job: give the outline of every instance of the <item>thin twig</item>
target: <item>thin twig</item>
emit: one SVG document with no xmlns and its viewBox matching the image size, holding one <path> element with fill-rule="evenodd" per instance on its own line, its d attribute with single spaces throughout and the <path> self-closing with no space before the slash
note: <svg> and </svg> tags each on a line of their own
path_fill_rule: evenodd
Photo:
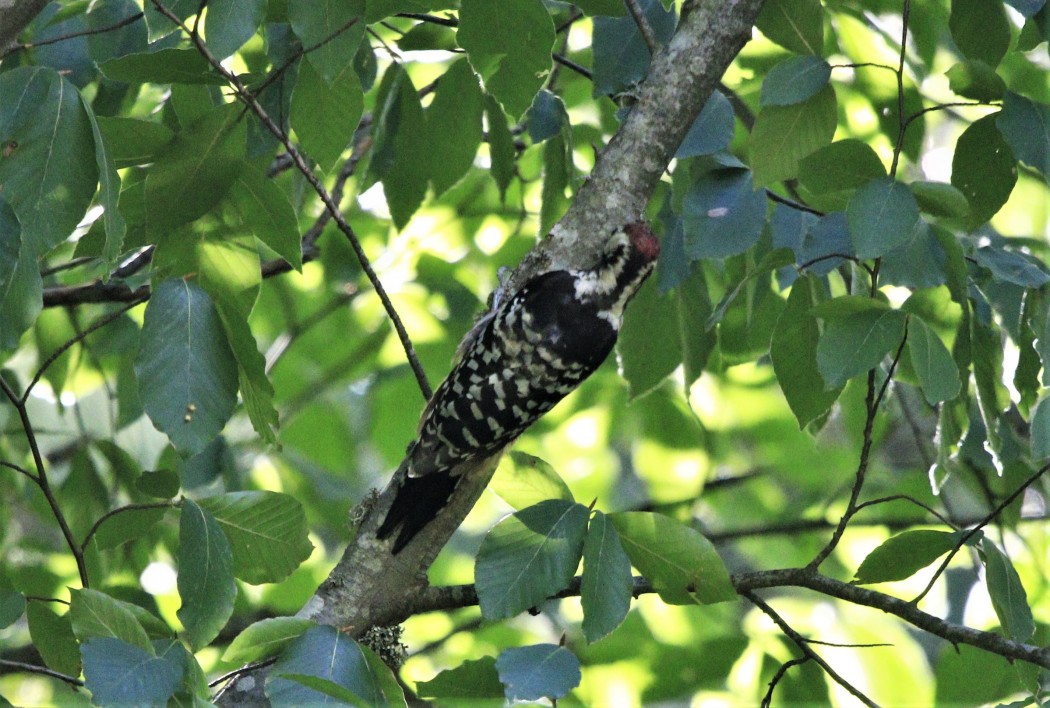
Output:
<svg viewBox="0 0 1050 708">
<path fill-rule="evenodd" d="M 60 680 L 73 686 L 80 687 L 84 686 L 84 682 L 79 679 L 48 668 L 32 664 L 16 661 L 0 659 L 0 666 L 7 667 L 13 669 L 46 676 Z"/>
<path fill-rule="evenodd" d="M 562 65 L 589 80 L 593 80 L 593 73 L 589 70 L 581 65 L 571 60 L 559 53 L 552 53 L 552 57 L 555 62 Z"/>
<path fill-rule="evenodd" d="M 111 25 L 100 28 L 79 31 L 34 42 L 12 45 L 0 58 L 4 58 L 16 52 L 53 44 L 84 36 L 95 35 L 117 30 L 134 23 L 143 18 L 144 12 L 139 12 Z"/>
<path fill-rule="evenodd" d="M 922 592 L 910 602 L 916 605 L 931 591 L 933 586 L 947 567 L 956 554 L 978 533 L 991 522 L 1008 506 L 1030 486 L 1050 469 L 1050 462 L 1040 468 L 1000 503 L 976 525 L 960 538 L 939 566 Z"/>
<path fill-rule="evenodd" d="M 809 662 L 812 659 L 807 655 L 794 658 L 786 662 L 782 663 L 768 684 L 767 690 L 763 698 L 760 703 L 760 708 L 769 708 L 772 704 L 772 697 L 776 687 L 790 669 L 796 666 L 800 666 Z"/>
<path fill-rule="evenodd" d="M 868 375 L 866 403 L 866 418 L 864 427 L 862 448 L 848 504 L 827 544 L 805 568 L 814 572 L 837 546 L 848 524 L 857 511 L 858 500 L 863 487 L 870 458 L 875 420 L 879 406 L 884 396 L 902 354 L 907 338 L 907 328 L 894 356 L 885 380 L 876 394 L 876 369 L 872 369 Z"/>
<path fill-rule="evenodd" d="M 339 207 L 288 136 L 273 120 L 251 92 L 249 92 L 237 76 L 228 70 L 218 61 L 199 37 L 191 35 L 191 39 L 199 52 L 233 87 L 237 95 L 282 144 L 295 163 L 297 168 L 315 191 L 350 244 L 366 276 L 376 292 L 394 326 L 420 389 L 427 401 L 432 395 L 432 390 L 405 327 L 353 229 L 343 216 Z M 188 31 L 184 23 L 159 0 L 152 0 L 155 7 L 184 31 Z"/>
<path fill-rule="evenodd" d="M 89 578 L 84 555 L 80 550 L 66 519 L 51 488 L 34 429 L 28 415 L 25 399 L 17 395 L 4 378 L 0 375 L 0 389 L 17 410 L 23 431 L 28 442 L 37 472 L 35 476 L 30 477 L 41 490 L 59 526 L 67 545 L 75 559 L 82 587 L 89 588 Z"/>
<path fill-rule="evenodd" d="M 32 390 L 41 379 L 46 370 L 66 351 L 89 335 L 114 321 L 140 303 L 132 302 L 100 318 L 56 349 L 39 367 L 34 377 L 25 390 L 20 402 L 23 406 L 30 395 Z"/>
<path fill-rule="evenodd" d="M 22 467 L 12 463 L 0 460 L 0 467 L 6 467 L 22 474 L 34 482 L 37 481 L 35 476 L 29 471 Z"/>
<path fill-rule="evenodd" d="M 957 527 L 950 520 L 928 505 L 908 495 L 902 494 L 896 494 L 867 501 L 858 505 L 855 510 L 857 512 L 867 507 L 895 501 L 906 501 L 919 507 L 925 510 L 949 527 L 954 529 Z"/>
<path fill-rule="evenodd" d="M 636 24 L 642 37 L 650 52 L 651 56 L 655 56 L 660 48 L 660 44 L 641 7 L 638 0 L 624 0 L 625 4 Z"/>
<path fill-rule="evenodd" d="M 809 646 L 809 642 L 796 631 L 769 605 L 751 591 L 746 591 L 741 594 L 770 618 L 784 634 L 788 636 L 804 654 L 819 665 L 827 675 L 865 705 L 873 708 L 877 708 L 878 705 L 842 677 L 818 654 Z"/>
<path fill-rule="evenodd" d="M 903 146 L 908 124 L 904 114 L 904 87 L 903 83 L 907 49 L 907 39 L 909 27 L 910 11 L 910 0 L 903 0 L 902 13 L 902 33 L 900 45 L 899 64 L 895 71 L 897 86 L 898 118 L 898 134 L 890 170 L 890 177 L 896 176 L 900 155 L 903 150 Z"/>
<path fill-rule="evenodd" d="M 793 209 L 819 216 L 825 216 L 826 213 L 794 200 L 782 196 L 767 188 L 765 190 L 767 197 L 772 201 L 783 204 Z M 805 268 L 805 264 L 799 267 L 799 269 Z M 850 258 L 855 261 L 858 259 Z"/>
<path fill-rule="evenodd" d="M 82 552 L 85 552 L 92 538 L 99 528 L 106 520 L 123 512 L 137 510 L 174 508 L 180 505 L 176 502 L 167 502 L 145 503 L 130 504 L 111 510 L 97 519 L 87 533 L 81 545 Z"/>
</svg>

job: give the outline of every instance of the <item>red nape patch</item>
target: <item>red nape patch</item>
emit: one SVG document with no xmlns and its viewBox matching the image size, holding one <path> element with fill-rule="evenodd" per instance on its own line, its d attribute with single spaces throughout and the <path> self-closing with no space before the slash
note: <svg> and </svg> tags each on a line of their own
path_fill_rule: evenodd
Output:
<svg viewBox="0 0 1050 708">
<path fill-rule="evenodd" d="M 647 224 L 643 222 L 636 222 L 627 225 L 625 229 L 633 246 L 645 257 L 647 261 L 653 261 L 659 256 L 660 250 L 660 243 Z"/>
</svg>

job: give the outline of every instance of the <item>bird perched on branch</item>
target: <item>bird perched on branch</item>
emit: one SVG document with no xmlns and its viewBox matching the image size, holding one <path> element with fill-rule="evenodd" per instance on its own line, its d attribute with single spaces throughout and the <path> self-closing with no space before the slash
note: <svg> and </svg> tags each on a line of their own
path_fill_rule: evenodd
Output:
<svg viewBox="0 0 1050 708">
<path fill-rule="evenodd" d="M 410 445 L 398 471 L 406 474 L 377 536 L 382 540 L 399 531 L 391 551 L 396 555 L 447 503 L 458 482 L 460 463 L 487 458 L 506 446 L 596 370 L 612 350 L 622 323 L 624 307 L 653 269 L 659 250 L 659 242 L 645 223 L 631 223 L 614 232 L 596 264 L 585 270 L 552 270 L 534 277 L 513 293 L 496 291 L 491 307 L 462 341 L 454 368 L 433 395 L 422 415 L 418 436 Z"/>
</svg>

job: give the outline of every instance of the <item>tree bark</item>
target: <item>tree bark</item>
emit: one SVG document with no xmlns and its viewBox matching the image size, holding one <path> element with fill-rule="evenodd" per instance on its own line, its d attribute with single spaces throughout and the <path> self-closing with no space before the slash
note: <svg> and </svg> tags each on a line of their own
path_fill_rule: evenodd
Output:
<svg viewBox="0 0 1050 708">
<path fill-rule="evenodd" d="M 0 54 L 16 41 L 17 37 L 40 12 L 48 4 L 49 0 L 0 0 Z"/>
</svg>

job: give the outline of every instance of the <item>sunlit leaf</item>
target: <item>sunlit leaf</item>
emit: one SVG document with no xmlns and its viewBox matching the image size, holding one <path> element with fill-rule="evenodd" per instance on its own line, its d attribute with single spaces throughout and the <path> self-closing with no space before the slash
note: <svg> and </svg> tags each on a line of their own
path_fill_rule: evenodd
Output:
<svg viewBox="0 0 1050 708">
<path fill-rule="evenodd" d="M 503 457 L 499 466 L 489 485 L 490 489 L 518 511 L 546 500 L 555 499 L 574 501 L 573 495 L 566 484 L 549 463 L 539 458 L 520 451 L 512 451 Z"/>
<path fill-rule="evenodd" d="M 258 621 L 250 625 L 234 638 L 223 655 L 223 661 L 238 664 L 245 664 L 256 661 L 278 654 L 290 643 L 316 624 L 312 620 L 295 617 L 273 617 Z"/>
<path fill-rule="evenodd" d="M 483 616 L 490 619 L 510 617 L 525 611 L 567 587 L 574 575 L 582 555 L 588 512 L 586 506 L 563 500 L 548 500 L 518 512 L 502 521 L 488 533 L 478 552 L 475 569 L 475 584 Z"/>
</svg>

